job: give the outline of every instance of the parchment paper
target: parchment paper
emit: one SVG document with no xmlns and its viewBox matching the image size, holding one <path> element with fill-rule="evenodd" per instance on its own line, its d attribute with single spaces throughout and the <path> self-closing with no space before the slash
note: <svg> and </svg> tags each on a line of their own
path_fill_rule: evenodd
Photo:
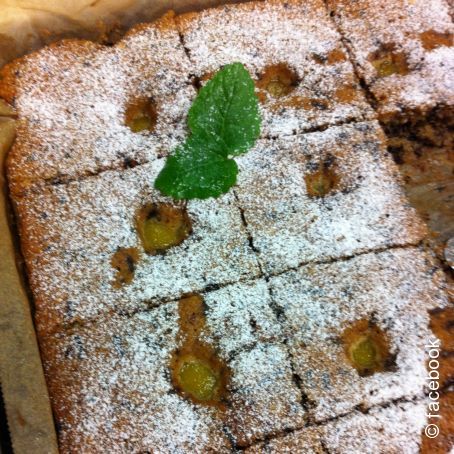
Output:
<svg viewBox="0 0 454 454">
<path fill-rule="evenodd" d="M 15 247 L 8 220 L 9 215 L 3 165 L 6 153 L 14 138 L 14 127 L 15 121 L 11 118 L 0 116 L 0 185 L 1 189 L 0 202 L 0 329 L 1 334 L 0 349 L 0 379 L 14 451 L 18 453 L 57 453 L 57 446 L 52 415 L 32 320 L 29 302 L 17 266 Z M 0 107 L 0 112 L 7 112 L 5 108 Z"/>
</svg>

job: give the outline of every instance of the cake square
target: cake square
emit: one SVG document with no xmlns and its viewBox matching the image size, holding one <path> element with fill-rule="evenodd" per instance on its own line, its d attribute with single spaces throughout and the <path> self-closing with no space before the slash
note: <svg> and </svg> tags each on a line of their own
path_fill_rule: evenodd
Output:
<svg viewBox="0 0 454 454">
<path fill-rule="evenodd" d="M 453 44 L 454 24 L 448 12 L 448 4 L 443 0 L 426 1 L 422 0 L 384 2 L 328 0 L 327 4 L 342 34 L 360 78 L 364 83 L 388 137 L 390 150 L 401 155 L 412 149 L 418 152 L 421 147 L 435 147 L 435 153 L 452 149 L 452 133 L 454 126 L 454 49 Z M 418 167 L 424 166 L 418 162 Z"/>
<path fill-rule="evenodd" d="M 357 253 L 399 245 L 414 244 L 420 241 L 425 232 L 425 228 L 412 207 L 408 204 L 399 185 L 400 180 L 397 169 L 385 147 L 385 138 L 377 122 L 366 122 L 330 128 L 326 130 L 283 139 L 259 141 L 254 149 L 237 159 L 240 170 L 235 190 L 256 250 L 265 273 L 274 274 L 310 261 L 322 261 L 351 256 Z"/>
<path fill-rule="evenodd" d="M 42 336 L 41 346 L 62 449 L 70 450 L 80 446 L 108 451 L 119 447 L 131 451 L 154 449 L 166 452 L 224 452 L 232 441 L 237 445 L 243 446 L 285 430 L 301 427 L 304 423 L 304 410 L 301 404 L 301 393 L 294 382 L 287 352 L 280 344 L 280 328 L 269 306 L 269 294 L 265 281 L 257 281 L 229 286 L 204 293 L 184 296 L 177 302 L 170 302 L 130 316 L 111 315 L 99 317 L 93 322 Z M 221 369 L 226 382 L 219 401 L 203 403 L 194 399 L 179 388 L 181 384 L 175 376 L 179 361 L 187 361 L 188 357 L 205 360 Z M 255 320 L 255 330 L 251 332 L 251 320 Z"/>
<path fill-rule="evenodd" d="M 272 0 L 265 2 L 253 2 L 236 5 L 227 5 L 205 11 L 177 16 L 177 22 L 185 48 L 191 61 L 196 82 L 203 83 L 223 65 L 237 61 L 243 63 L 256 81 L 257 93 L 261 102 L 262 126 L 262 136 L 281 136 L 319 128 L 348 121 L 370 118 L 374 115 L 363 94 L 341 41 L 322 0 L 292 0 L 284 2 Z"/>
<path fill-rule="evenodd" d="M 317 422 L 348 413 L 357 406 L 364 409 L 400 398 L 410 399 L 422 394 L 427 383 L 427 344 L 434 335 L 430 330 L 428 310 L 445 307 L 448 303 L 443 289 L 446 285 L 443 273 L 428 256 L 418 248 L 406 248 L 361 255 L 348 260 L 318 265 L 311 265 L 271 278 L 270 283 L 274 303 L 281 311 L 281 321 L 295 372 L 300 379 L 302 392 L 307 395 L 311 415 Z"/>
<path fill-rule="evenodd" d="M 284 346 L 276 344 L 258 344 L 255 348 L 242 352 L 235 357 L 230 364 L 233 372 L 231 385 L 233 390 L 231 397 L 231 406 L 228 411 L 226 419 L 229 429 L 233 435 L 237 445 L 245 446 L 274 434 L 304 426 L 305 420 L 301 394 L 293 379 L 289 360 Z"/>
<path fill-rule="evenodd" d="M 353 2 L 346 0 L 328 0 L 328 5 L 349 49 L 360 76 L 365 82 L 377 103 L 379 115 L 386 121 L 404 114 L 415 117 L 425 115 L 437 106 L 451 106 L 446 113 L 447 120 L 452 114 L 452 107 L 454 100 L 454 85 L 452 75 L 454 68 L 454 55 L 453 40 L 454 26 L 448 11 L 448 4 L 443 0 L 432 0 L 429 5 L 425 0 L 382 2 L 372 2 L 368 0 L 360 0 Z"/>
<path fill-rule="evenodd" d="M 152 185 L 163 164 L 162 159 L 145 165 L 122 171 L 109 171 L 96 176 L 65 184 L 48 186 L 17 200 L 16 204 L 24 253 L 36 306 L 36 320 L 38 329 L 51 330 L 59 325 L 88 320 L 111 311 L 130 312 L 177 298 L 183 293 L 202 290 L 213 285 L 221 285 L 258 276 L 260 271 L 241 218 L 241 214 L 232 193 L 216 199 L 188 201 L 186 209 L 183 205 L 175 206 L 171 199 L 163 197 Z M 151 211 L 161 204 L 176 210 L 189 218 L 191 232 L 180 244 L 155 254 L 146 253 L 138 224 L 143 214 L 158 222 L 159 210 Z M 122 264 L 132 274 L 130 283 L 118 283 Z M 126 256 L 120 267 L 114 261 L 124 252 Z"/>
<path fill-rule="evenodd" d="M 155 23 L 136 27 L 113 47 L 102 46 L 87 41 L 67 40 L 51 45 L 6 66 L 0 74 L 0 95 L 15 106 L 20 120 L 15 144 L 8 158 L 9 183 L 12 193 L 19 196 L 30 186 L 48 180 L 53 181 L 78 179 L 82 176 L 95 174 L 103 170 L 127 167 L 132 163 L 144 163 L 170 153 L 174 147 L 184 140 L 186 133 L 186 114 L 196 93 L 188 78 L 190 65 L 180 41 L 172 12 Z"/>
<path fill-rule="evenodd" d="M 367 414 L 356 412 L 322 426 L 316 426 L 308 427 L 254 446 L 246 450 L 246 454 L 278 454 L 299 452 L 306 454 L 323 454 L 327 452 L 346 453 L 371 453 L 375 452 L 398 453 L 414 453 L 419 452 L 422 437 L 421 433 L 426 420 L 426 403 L 422 401 L 393 404 L 386 408 L 374 408 Z"/>
<path fill-rule="evenodd" d="M 107 318 L 99 318 L 96 324 L 73 328 L 40 338 L 44 364 L 57 427 L 60 449 L 64 452 L 79 451 L 82 446 L 84 450 L 111 452 L 146 451 L 158 447 L 164 452 L 182 452 L 202 450 L 208 452 L 230 452 L 230 443 L 223 430 L 223 425 L 216 408 L 196 406 L 176 393 L 170 379 L 168 365 L 172 352 L 177 348 L 178 316 L 178 305 L 169 303 L 146 313 L 139 313 L 130 318 L 113 315 Z"/>
</svg>

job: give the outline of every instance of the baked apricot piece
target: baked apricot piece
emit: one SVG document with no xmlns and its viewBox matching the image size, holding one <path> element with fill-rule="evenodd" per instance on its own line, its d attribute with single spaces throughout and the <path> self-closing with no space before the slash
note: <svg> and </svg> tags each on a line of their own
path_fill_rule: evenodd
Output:
<svg viewBox="0 0 454 454">
<path fill-rule="evenodd" d="M 298 83 L 298 75 L 284 63 L 281 63 L 276 65 L 268 66 L 260 77 L 256 83 L 257 87 L 267 93 L 273 98 L 280 98 L 285 96 L 292 92 Z"/>
<path fill-rule="evenodd" d="M 210 366 L 208 362 L 194 356 L 190 355 L 178 359 L 176 373 L 176 379 L 182 391 L 190 396 L 194 399 L 202 402 L 214 399 L 218 391 L 220 384 L 220 373 Z"/>
<path fill-rule="evenodd" d="M 367 320 L 359 320 L 345 330 L 342 336 L 344 348 L 347 358 L 350 363 L 362 377 L 369 376 L 377 372 L 385 371 L 389 365 L 391 358 L 389 350 L 389 343 L 386 334 L 375 324 Z"/>
<path fill-rule="evenodd" d="M 147 130 L 151 132 L 155 128 L 157 121 L 157 110 L 156 105 L 151 98 L 138 98 L 130 103 L 126 108 L 125 117 L 125 124 L 134 132 L 139 132 Z"/>
<path fill-rule="evenodd" d="M 398 52 L 394 44 L 390 43 L 391 44 L 384 44 L 376 51 L 369 55 L 369 60 L 376 70 L 378 77 L 382 78 L 390 76 L 394 74 L 405 75 L 410 72 L 406 56 L 403 52 Z"/>
<path fill-rule="evenodd" d="M 332 159 L 327 159 L 319 165 L 319 168 L 315 172 L 309 173 L 304 176 L 307 192 L 310 197 L 322 198 L 334 191 L 338 187 L 340 179 L 335 169 Z"/>
<path fill-rule="evenodd" d="M 185 208 L 179 207 L 164 203 L 150 203 L 141 208 L 137 214 L 136 219 L 136 226 L 145 251 L 151 255 L 162 253 L 168 249 L 182 243 L 190 234 L 192 230 L 191 226 L 191 222 Z"/>
</svg>

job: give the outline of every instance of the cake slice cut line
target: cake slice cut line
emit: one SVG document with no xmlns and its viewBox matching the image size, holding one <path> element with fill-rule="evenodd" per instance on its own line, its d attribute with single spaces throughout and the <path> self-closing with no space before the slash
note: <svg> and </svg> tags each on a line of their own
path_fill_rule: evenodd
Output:
<svg viewBox="0 0 454 454">
<path fill-rule="evenodd" d="M 265 3 L 253 2 L 231 7 L 227 5 L 197 13 L 189 13 L 177 17 L 177 25 L 185 48 L 194 68 L 193 75 L 202 84 L 223 65 L 236 61 L 243 62 L 256 80 L 257 93 L 261 102 L 263 122 L 263 137 L 290 135 L 349 121 L 370 119 L 374 117 L 373 111 L 365 100 L 346 55 L 340 37 L 335 29 L 321 0 L 312 0 L 308 2 L 292 1 L 284 3 L 277 1 L 270 1 Z M 256 19 L 259 14 L 261 18 L 259 28 Z"/>
<path fill-rule="evenodd" d="M 352 256 L 365 251 L 382 250 L 392 246 L 416 245 L 425 237 L 426 229 L 414 209 L 409 206 L 399 185 L 400 179 L 397 168 L 386 151 L 383 133 L 377 122 L 364 122 L 330 128 L 324 131 L 269 141 L 260 140 L 251 151 L 237 159 L 240 170 L 234 193 L 238 200 L 246 228 L 252 240 L 253 247 L 265 275 L 273 275 L 309 262 L 317 262 Z M 320 185 L 326 185 L 324 194 L 320 192 Z"/>
<path fill-rule="evenodd" d="M 454 89 L 449 79 L 454 59 L 453 36 L 454 31 L 452 19 L 448 16 L 447 3 L 443 0 L 432 2 L 430 8 L 422 1 L 375 4 L 365 1 L 352 3 L 341 0 L 327 0 L 327 6 L 348 49 L 350 57 L 366 89 L 372 97 L 379 116 L 385 123 L 416 116 L 424 116 L 433 109 L 441 105 L 452 106 L 454 93 Z M 384 67 L 382 75 L 379 65 L 382 60 Z M 373 59 L 374 54 L 378 60 Z"/>
<path fill-rule="evenodd" d="M 226 408 L 220 409 L 200 403 L 195 405 L 188 399 L 175 392 L 170 378 L 171 354 L 182 349 L 190 351 L 183 343 L 193 335 L 187 333 L 181 337 L 182 321 L 177 301 L 132 316 L 114 315 L 107 318 L 99 318 L 93 323 L 43 336 L 44 361 L 53 395 L 54 412 L 62 431 L 60 438 L 66 450 L 80 443 L 90 447 L 95 441 L 106 449 L 114 443 L 127 447 L 127 440 L 136 440 L 141 437 L 140 446 L 149 447 L 159 439 L 161 446 L 169 446 L 174 443 L 174 449 L 191 446 L 193 441 L 223 446 L 225 442 L 222 427 L 226 427 L 239 445 L 246 445 L 272 434 L 304 425 L 304 410 L 299 404 L 300 392 L 291 379 L 286 350 L 280 344 L 280 331 L 273 314 L 267 307 L 269 298 L 264 280 L 246 284 L 238 284 L 202 295 L 206 320 L 195 333 L 201 341 L 213 347 L 222 360 L 226 361 L 231 370 L 231 377 L 227 383 L 228 393 L 224 402 Z M 109 424 L 108 419 L 101 420 L 98 415 L 110 413 L 112 422 L 121 426 L 126 437 L 121 440 L 103 433 Z M 148 432 L 151 417 L 155 422 L 151 425 L 162 424 L 160 433 Z M 193 423 L 201 427 L 197 436 L 191 427 Z M 180 423 L 187 429 L 175 436 Z M 220 331 L 228 330 L 229 336 L 219 336 Z M 174 414 L 171 420 L 165 413 Z"/>
<path fill-rule="evenodd" d="M 444 291 L 446 284 L 442 270 L 438 270 L 434 260 L 419 248 L 406 248 L 358 256 L 350 260 L 324 265 L 308 265 L 269 280 L 272 300 L 280 315 L 279 319 L 290 353 L 294 369 L 301 381 L 301 389 L 314 404 L 308 413 L 317 421 L 322 421 L 348 412 L 356 406 L 367 408 L 406 396 L 422 395 L 426 386 L 426 343 L 432 334 L 429 328 L 429 310 L 448 307 L 448 301 Z M 349 357 L 351 342 L 368 331 L 375 333 L 378 328 L 379 333 L 374 335 L 374 348 L 378 350 L 383 339 L 383 368 L 371 369 L 366 375 L 356 368 Z"/>
<path fill-rule="evenodd" d="M 385 448 L 387 452 L 402 452 L 415 453 L 419 451 L 423 435 L 422 431 L 426 421 L 426 402 L 422 400 L 395 402 L 386 407 L 375 407 L 365 414 L 357 411 L 317 426 L 308 426 L 290 433 L 271 438 L 264 442 L 252 446 L 244 451 L 248 454 L 277 454 L 294 452 L 304 446 L 305 452 L 313 454 L 325 454 L 333 451 L 343 453 L 351 452 L 355 453 L 372 452 Z"/>
</svg>

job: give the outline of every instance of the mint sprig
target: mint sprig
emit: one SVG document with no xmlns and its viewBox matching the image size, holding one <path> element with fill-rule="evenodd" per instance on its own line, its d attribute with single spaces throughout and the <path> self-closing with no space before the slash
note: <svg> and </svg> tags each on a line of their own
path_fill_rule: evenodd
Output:
<svg viewBox="0 0 454 454">
<path fill-rule="evenodd" d="M 165 194 L 171 196 L 175 199 L 192 199 L 196 198 L 203 199 L 210 197 L 216 197 L 228 191 L 235 183 L 238 170 L 236 162 L 232 159 L 227 159 L 217 147 L 210 148 L 210 142 L 201 140 L 196 136 L 191 136 L 184 144 L 177 148 L 173 155 L 169 156 L 164 167 L 155 181 L 155 187 Z"/>
<path fill-rule="evenodd" d="M 260 133 L 261 122 L 257 98 L 254 91 L 254 83 L 248 72 L 241 63 L 234 63 L 225 66 L 200 90 L 188 113 L 188 125 L 192 135 L 168 157 L 165 165 L 155 181 L 155 187 L 163 193 L 176 199 L 205 199 L 211 197 L 217 197 L 226 192 L 235 184 L 238 171 L 236 162 L 231 158 L 244 153 L 254 145 Z"/>
</svg>

